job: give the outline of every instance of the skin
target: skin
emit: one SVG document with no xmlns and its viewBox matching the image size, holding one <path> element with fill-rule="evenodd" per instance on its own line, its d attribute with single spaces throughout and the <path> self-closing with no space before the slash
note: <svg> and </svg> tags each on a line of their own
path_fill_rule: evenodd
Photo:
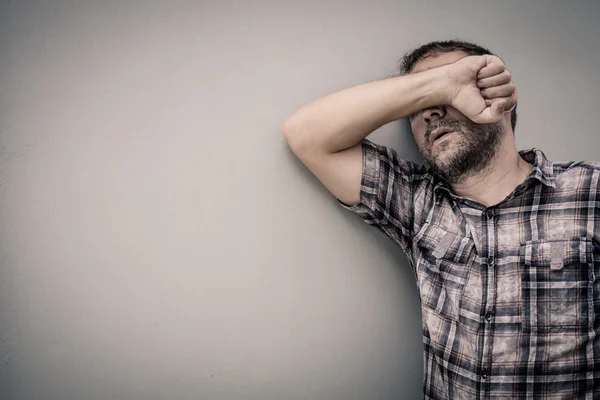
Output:
<svg viewBox="0 0 600 400">
<path fill-rule="evenodd" d="M 451 52 L 424 58 L 416 64 L 410 74 L 366 83 L 330 94 L 306 104 L 285 120 L 283 134 L 293 152 L 336 198 L 348 205 L 357 204 L 360 200 L 363 156 L 360 143 L 369 133 L 390 122 L 410 116 L 413 133 L 417 144 L 430 163 L 445 175 L 457 194 L 490 206 L 502 201 L 524 178 L 532 168 L 518 154 L 510 125 L 510 113 L 504 113 L 516 104 L 516 89 L 502 60 L 494 55 L 468 56 L 463 52 Z M 450 125 L 455 131 L 436 144 L 430 140 L 434 128 Z"/>
<path fill-rule="evenodd" d="M 477 124 L 451 105 L 438 105 L 420 110 L 409 117 L 414 138 L 421 152 L 428 163 L 450 183 L 455 193 L 461 196 L 475 200 L 487 206 L 495 205 L 510 194 L 525 178 L 533 167 L 519 156 L 510 119 L 510 110 L 506 112 L 499 122 Z M 479 78 L 468 93 L 470 102 L 483 101 L 487 107 L 496 99 L 514 90 L 514 85 L 510 81 L 510 74 L 506 70 L 505 87 L 497 84 L 504 78 L 497 76 L 493 79 Z M 469 56 L 463 52 L 452 52 L 428 57 L 416 63 L 411 73 L 417 73 L 433 68 L 451 64 Z M 454 132 L 446 135 L 433 143 L 430 133 L 437 127 L 450 127 Z"/>
</svg>

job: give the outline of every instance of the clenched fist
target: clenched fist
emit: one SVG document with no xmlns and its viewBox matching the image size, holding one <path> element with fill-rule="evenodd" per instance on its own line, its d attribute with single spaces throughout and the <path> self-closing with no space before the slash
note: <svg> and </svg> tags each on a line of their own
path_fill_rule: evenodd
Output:
<svg viewBox="0 0 600 400">
<path fill-rule="evenodd" d="M 468 56 L 446 66 L 450 104 L 468 118 L 477 123 L 493 123 L 501 120 L 505 112 L 511 111 L 517 103 L 517 93 L 515 85 L 511 82 L 511 75 L 500 58 L 492 55 L 485 55 L 481 56 Z"/>
</svg>

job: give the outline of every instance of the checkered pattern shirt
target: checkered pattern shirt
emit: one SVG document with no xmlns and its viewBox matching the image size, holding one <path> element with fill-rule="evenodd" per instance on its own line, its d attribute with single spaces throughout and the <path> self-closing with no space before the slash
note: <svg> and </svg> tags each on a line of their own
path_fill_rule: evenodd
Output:
<svg viewBox="0 0 600 400">
<path fill-rule="evenodd" d="M 400 159 L 393 150 L 365 140 L 362 144 L 363 162 L 360 203 L 348 208 L 389 237 L 405 251 L 415 274 L 421 303 L 424 350 L 424 399 L 600 399 L 600 162 L 551 163 L 539 149 L 520 151 L 520 156 L 534 166 L 528 178 L 500 203 L 490 207 L 456 195 L 424 166 Z"/>
</svg>

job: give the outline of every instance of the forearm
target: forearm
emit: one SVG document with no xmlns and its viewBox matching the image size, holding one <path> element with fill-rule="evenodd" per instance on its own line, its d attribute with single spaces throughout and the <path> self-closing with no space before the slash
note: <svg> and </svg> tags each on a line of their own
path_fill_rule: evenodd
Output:
<svg viewBox="0 0 600 400">
<path fill-rule="evenodd" d="M 357 144 L 374 130 L 390 122 L 407 116 L 424 108 L 446 103 L 448 95 L 446 88 L 447 75 L 444 66 L 419 73 L 385 79 L 364 84 L 340 91 L 316 100 L 301 108 L 288 119 L 284 126 L 284 134 L 293 150 L 305 148 L 316 149 L 331 153 L 344 150 Z"/>
</svg>

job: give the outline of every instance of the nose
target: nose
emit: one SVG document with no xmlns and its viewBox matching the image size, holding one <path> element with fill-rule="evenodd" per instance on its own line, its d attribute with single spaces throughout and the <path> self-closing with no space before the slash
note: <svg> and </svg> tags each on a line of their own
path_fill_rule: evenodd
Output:
<svg viewBox="0 0 600 400">
<path fill-rule="evenodd" d="M 428 108 L 423 110 L 423 118 L 426 124 L 429 125 L 432 121 L 443 118 L 446 114 L 446 110 L 445 106 L 439 105 L 441 106 L 436 106 Z"/>
</svg>

